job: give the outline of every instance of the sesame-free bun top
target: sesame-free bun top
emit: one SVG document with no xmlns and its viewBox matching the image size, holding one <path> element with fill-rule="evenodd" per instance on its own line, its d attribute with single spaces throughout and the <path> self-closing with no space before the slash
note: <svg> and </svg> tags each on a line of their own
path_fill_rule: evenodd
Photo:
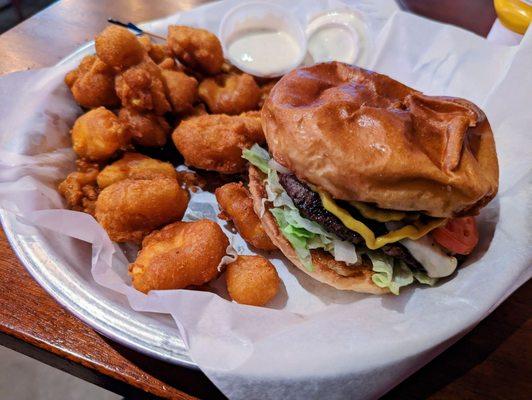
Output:
<svg viewBox="0 0 532 400">
<path fill-rule="evenodd" d="M 369 202 L 386 209 L 423 212 L 434 217 L 449 217 L 463 215 L 473 215 L 496 195 L 498 188 L 498 165 L 493 134 L 485 114 L 471 102 L 460 98 L 427 96 L 384 75 L 336 62 L 332 62 L 297 69 L 284 76 L 273 88 L 262 110 L 262 125 L 272 155 L 280 163 L 295 173 L 299 178 L 328 192 L 336 199 Z"/>
</svg>

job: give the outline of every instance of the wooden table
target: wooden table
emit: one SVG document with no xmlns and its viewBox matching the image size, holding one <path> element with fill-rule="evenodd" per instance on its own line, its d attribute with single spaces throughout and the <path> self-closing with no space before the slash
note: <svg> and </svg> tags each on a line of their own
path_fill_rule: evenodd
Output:
<svg viewBox="0 0 532 400">
<path fill-rule="evenodd" d="M 105 338 L 66 311 L 33 281 L 12 251 L 4 235 L 0 231 L 0 343 L 81 378 L 128 397 L 190 399 L 197 397 L 208 399 L 224 398 L 202 373 L 164 363 L 132 351 Z M 452 398 L 473 399 L 523 399 L 532 397 L 531 311 L 532 307 L 532 284 L 529 282 L 517 291 L 468 335 L 389 393 L 386 398 L 419 399 L 423 398 L 442 399 Z M 155 1 L 129 0 L 64 0 L 52 6 L 0 36 L 0 74 L 52 65 L 90 39 L 106 25 L 105 20 L 109 16 L 135 22 L 153 19 L 198 5 L 202 0 L 161 0 Z M 464 27 L 486 36 L 495 17 L 491 0 L 403 0 L 400 5 L 416 13 Z"/>
</svg>

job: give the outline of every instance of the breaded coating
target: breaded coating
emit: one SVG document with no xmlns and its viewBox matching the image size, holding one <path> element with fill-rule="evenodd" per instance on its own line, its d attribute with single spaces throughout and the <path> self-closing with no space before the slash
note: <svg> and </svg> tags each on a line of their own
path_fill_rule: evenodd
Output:
<svg viewBox="0 0 532 400">
<path fill-rule="evenodd" d="M 162 69 L 161 74 L 162 72 L 163 81 L 167 97 L 171 104 L 174 113 L 184 113 L 192 111 L 195 102 L 198 96 L 198 83 L 196 79 L 185 74 L 185 73 L 178 71 L 174 71 L 166 69 Z"/>
<path fill-rule="evenodd" d="M 150 147 L 161 147 L 165 145 L 170 133 L 170 126 L 164 117 L 148 112 L 142 113 L 133 109 L 121 108 L 118 114 L 119 119 L 123 122 L 126 127 L 128 134 L 134 142 L 140 145 Z"/>
<path fill-rule="evenodd" d="M 116 94 L 114 86 L 115 73 L 113 69 L 104 63 L 95 56 L 87 56 L 81 62 L 77 69 L 70 72 L 65 76 L 65 82 L 70 88 L 74 98 L 77 103 L 86 108 L 95 108 L 101 106 L 113 107 L 119 104 L 119 100 Z"/>
<path fill-rule="evenodd" d="M 70 173 L 58 186 L 59 193 L 65 198 L 68 208 L 72 210 L 85 212 L 93 215 L 94 213 L 95 203 L 98 196 L 98 189 L 96 185 L 97 176 L 99 171 L 97 167 L 95 167 L 82 172 L 78 171 Z"/>
<path fill-rule="evenodd" d="M 254 210 L 253 205 L 253 201 L 248 190 L 240 183 L 232 182 L 219 187 L 215 192 L 216 198 L 222 211 L 218 217 L 227 220 L 231 220 L 240 234 L 248 243 L 257 248 L 263 250 L 276 250 L 277 248 L 269 238 L 263 228 L 260 220 Z"/>
<path fill-rule="evenodd" d="M 68 87 L 72 88 L 76 80 L 81 76 L 88 72 L 96 60 L 97 56 L 93 54 L 94 55 L 88 55 L 83 58 L 77 68 L 67 73 L 64 80 Z"/>
<path fill-rule="evenodd" d="M 168 58 L 173 56 L 168 47 L 167 44 L 160 44 L 152 42 L 149 36 L 141 36 L 137 38 L 147 53 L 153 61 L 157 64 L 161 63 L 164 60 Z"/>
<path fill-rule="evenodd" d="M 261 120 L 261 111 L 249 111 L 244 113 L 239 116 L 245 125 L 248 131 L 248 135 L 253 139 L 255 143 L 261 144 L 266 142 L 266 140 L 262 129 Z"/>
<path fill-rule="evenodd" d="M 133 286 L 138 290 L 146 293 L 152 290 L 182 289 L 192 285 L 197 286 L 204 284 L 214 279 L 218 274 L 218 266 L 225 255 L 229 242 L 220 227 L 213 221 L 203 219 L 193 222 L 177 222 L 166 226 L 162 229 L 147 236 L 144 240 L 136 261 L 129 266 L 129 273 L 132 278 Z"/>
<path fill-rule="evenodd" d="M 145 56 L 146 52 L 136 36 L 131 32 L 128 29 L 114 25 L 107 26 L 96 38 L 95 43 L 96 53 L 103 62 L 110 66 L 120 70 L 130 67 L 141 62 Z"/>
<path fill-rule="evenodd" d="M 105 167 L 99 174 L 97 178 L 98 186 L 102 189 L 115 183 L 125 179 L 155 179 L 161 177 L 177 180 L 177 173 L 173 166 L 169 163 L 154 159 L 138 153 L 129 152 L 124 154 L 121 159 Z"/>
<path fill-rule="evenodd" d="M 76 170 L 79 172 L 90 172 L 94 170 L 98 170 L 98 172 L 101 168 L 101 163 L 89 161 L 87 160 L 78 158 L 75 162 L 76 166 Z"/>
<path fill-rule="evenodd" d="M 64 81 L 67 86 L 71 89 L 78 78 L 79 74 L 78 69 L 76 69 L 69 71 L 65 76 Z"/>
<path fill-rule="evenodd" d="M 172 138 L 177 148 L 184 157 L 186 165 L 207 170 L 215 171 L 225 174 L 233 174 L 241 172 L 245 169 L 246 161 L 241 157 L 243 149 L 251 147 L 255 143 L 264 143 L 264 136 L 260 123 L 254 116 L 231 116 L 223 115 L 204 115 L 183 120 L 173 132 Z"/>
<path fill-rule="evenodd" d="M 253 120 L 247 121 L 250 123 L 254 125 L 252 126 L 260 125 L 261 123 L 261 111 L 259 110 L 253 110 L 255 111 L 250 111 L 240 114 L 241 117 L 246 117 L 251 119 Z"/>
<path fill-rule="evenodd" d="M 175 179 L 163 178 L 159 177 L 154 179 L 125 179 L 112 184 L 101 191 L 96 202 L 95 216 L 98 221 L 107 232 L 112 240 L 118 242 L 129 242 L 140 243 L 145 236 L 164 225 L 180 220 L 183 216 L 187 207 L 189 198 L 187 192 L 181 188 Z"/>
<path fill-rule="evenodd" d="M 183 71 L 183 70 L 182 66 L 177 64 L 174 58 L 171 58 L 174 56 L 163 59 L 158 65 L 162 70 Z"/>
<path fill-rule="evenodd" d="M 152 42 L 150 37 L 146 35 L 142 35 L 140 36 L 136 36 L 137 39 L 140 43 L 144 49 L 146 53 L 150 53 L 148 52 L 150 51 L 152 46 Z"/>
<path fill-rule="evenodd" d="M 173 54 L 177 57 L 180 62 L 193 69 L 198 69 L 204 72 L 212 75 L 220 72 L 224 60 L 222 47 L 220 42 L 214 34 L 206 30 L 202 29 L 175 25 L 177 26 L 169 26 L 168 31 L 168 45 Z"/>
<path fill-rule="evenodd" d="M 247 256 L 241 255 L 233 262 L 227 265 L 226 276 L 227 289 L 231 298 L 238 303 L 256 306 L 263 306 L 273 299 L 278 292 L 281 281 L 274 266 L 266 259 L 260 256 Z"/>
<path fill-rule="evenodd" d="M 242 74 L 222 74 L 215 77 L 204 79 L 199 86 L 199 96 L 205 102 L 212 113 L 219 114 L 223 113 L 233 115 L 240 114 L 245 111 L 256 110 L 261 96 L 261 91 L 259 87 L 255 82 L 254 78 L 250 75 L 244 73 Z"/>
<path fill-rule="evenodd" d="M 72 129 L 72 142 L 73 150 L 77 153 L 79 157 L 93 161 L 104 161 L 112 157 L 118 150 L 126 145 L 129 139 L 124 126 L 115 114 L 103 107 L 99 107 L 84 114 L 77 119 Z"/>
<path fill-rule="evenodd" d="M 161 70 L 148 56 L 143 61 L 125 70 L 116 76 L 115 83 L 116 92 L 121 101 L 123 107 L 134 109 L 141 112 L 147 112 L 151 111 L 157 115 L 162 115 L 167 112 L 171 111 L 171 106 L 166 97 Z"/>
</svg>

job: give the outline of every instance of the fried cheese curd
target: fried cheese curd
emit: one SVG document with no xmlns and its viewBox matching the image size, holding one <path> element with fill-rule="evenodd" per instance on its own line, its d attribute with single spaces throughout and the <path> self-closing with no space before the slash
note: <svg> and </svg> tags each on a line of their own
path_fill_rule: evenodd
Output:
<svg viewBox="0 0 532 400">
<path fill-rule="evenodd" d="M 173 56 L 166 44 L 158 44 L 152 42 L 149 36 L 141 36 L 137 38 L 147 53 L 150 57 L 156 64 L 160 64 L 162 62 L 167 59 Z"/>
<path fill-rule="evenodd" d="M 143 113 L 130 108 L 123 108 L 119 110 L 118 115 L 119 119 L 125 124 L 128 134 L 134 142 L 142 146 L 151 147 L 161 147 L 165 145 L 170 133 L 170 126 L 164 117 L 148 112 Z"/>
<path fill-rule="evenodd" d="M 253 131 L 256 136 L 254 137 L 257 139 L 257 143 L 261 143 L 265 142 L 265 137 L 262 130 L 261 121 L 261 111 L 249 111 L 241 114 L 240 113 L 240 117 L 243 118 L 244 123 L 248 128 L 249 130 Z"/>
<path fill-rule="evenodd" d="M 125 28 L 114 25 L 107 26 L 96 38 L 95 43 L 96 53 L 101 60 L 106 64 L 119 70 L 122 70 L 137 64 L 142 61 L 146 52 L 142 45 L 134 34 Z"/>
<path fill-rule="evenodd" d="M 186 211 L 189 199 L 188 192 L 181 188 L 177 180 L 160 177 L 153 179 L 125 179 L 112 184 L 101 191 L 96 202 L 95 215 L 97 220 L 107 232 L 112 241 L 119 242 L 129 242 L 140 243 L 145 236 L 164 225 L 180 220 Z"/>
<path fill-rule="evenodd" d="M 278 292 L 281 281 L 274 266 L 266 258 L 259 256 L 250 256 L 240 255 L 235 261 L 227 265 L 226 274 L 226 280 L 228 292 L 231 298 L 238 303 L 255 306 L 263 306 L 273 299 Z"/>
<path fill-rule="evenodd" d="M 162 70 L 183 71 L 183 67 L 180 65 L 178 65 L 172 55 L 171 57 L 166 58 L 161 61 L 158 65 Z"/>
<path fill-rule="evenodd" d="M 124 126 L 115 114 L 103 107 L 99 107 L 84 114 L 76 120 L 72 129 L 72 145 L 73 149 L 80 158 L 95 161 L 104 161 L 112 157 L 117 151 L 128 143 L 129 139 Z"/>
<path fill-rule="evenodd" d="M 261 90 L 251 75 L 244 73 L 240 74 L 221 74 L 214 77 L 204 79 L 199 86 L 199 96 L 207 105 L 210 111 L 216 114 L 226 114 L 235 115 L 243 112 L 257 109 L 261 96 Z"/>
<path fill-rule="evenodd" d="M 183 120 L 173 132 L 172 137 L 175 145 L 184 158 L 186 165 L 201 169 L 216 171 L 223 174 L 233 174 L 241 172 L 245 169 L 246 161 L 241 157 L 243 149 L 251 147 L 255 143 L 264 143 L 264 136 L 259 119 L 253 114 L 247 115 L 247 113 L 239 116 L 217 115 L 203 115 Z"/>
<path fill-rule="evenodd" d="M 122 180 L 129 179 L 138 180 L 162 178 L 177 179 L 177 173 L 173 166 L 169 163 L 154 159 L 138 153 L 129 152 L 124 154 L 122 158 L 107 166 L 98 174 L 97 179 L 98 186 L 102 189 Z"/>
<path fill-rule="evenodd" d="M 193 69 L 197 69 L 208 74 L 213 75 L 220 72 L 224 60 L 222 47 L 220 42 L 214 34 L 206 30 L 202 29 L 175 25 L 177 26 L 169 26 L 167 39 L 169 48 L 178 60 L 186 66 Z"/>
<path fill-rule="evenodd" d="M 240 235 L 249 243 L 258 249 L 265 250 L 276 250 L 277 248 L 268 237 L 262 226 L 261 222 L 253 208 L 253 201 L 248 190 L 240 183 L 233 182 L 224 185 L 216 189 L 215 194 L 218 203 L 222 211 L 219 216 L 222 219 L 232 221 Z"/>
<path fill-rule="evenodd" d="M 167 69 L 162 69 L 161 72 L 166 93 L 173 110 L 176 113 L 186 113 L 193 110 L 193 106 L 198 97 L 198 83 L 196 79 L 185 74 L 184 72 Z"/>
<path fill-rule="evenodd" d="M 97 164 L 84 163 L 78 159 L 78 170 L 69 174 L 58 186 L 59 193 L 65 198 L 68 208 L 75 211 L 82 211 L 94 215 L 95 202 L 98 196 L 97 177 L 99 173 L 99 169 Z"/>
<path fill-rule="evenodd" d="M 97 56 L 93 54 L 94 55 L 88 55 L 83 58 L 80 63 L 75 69 L 68 72 L 65 76 L 64 81 L 67 86 L 71 89 L 77 79 L 81 76 L 88 72 L 92 66 Z"/>
<path fill-rule="evenodd" d="M 103 62 L 95 55 L 91 55 L 83 58 L 78 67 L 74 70 L 69 72 L 65 77 L 65 82 L 70 89 L 74 98 L 77 103 L 86 108 L 95 108 L 101 106 L 113 107 L 119 104 L 119 100 L 115 91 L 114 76 L 115 78 L 115 71 Z"/>
<path fill-rule="evenodd" d="M 222 230 L 215 222 L 206 219 L 202 219 L 194 222 L 176 222 L 166 226 L 160 230 L 152 233 L 143 240 L 141 249 L 136 260 L 129 267 L 129 273 L 132 278 L 133 285 L 137 290 L 146 293 L 152 290 L 182 289 L 192 285 L 200 286 L 216 278 L 219 272 L 218 267 L 226 253 L 229 242 Z"/>
<path fill-rule="evenodd" d="M 166 96 L 162 73 L 160 68 L 146 55 L 142 62 L 128 68 L 116 76 L 115 83 L 116 92 L 121 101 L 122 106 L 142 112 L 152 112 L 157 115 L 161 115 L 171 111 L 171 105 Z"/>
</svg>

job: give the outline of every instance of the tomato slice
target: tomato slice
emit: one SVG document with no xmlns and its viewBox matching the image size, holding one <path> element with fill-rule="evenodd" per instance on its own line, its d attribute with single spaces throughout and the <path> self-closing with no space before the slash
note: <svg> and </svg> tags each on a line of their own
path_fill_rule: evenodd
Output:
<svg viewBox="0 0 532 400">
<path fill-rule="evenodd" d="M 448 221 L 445 226 L 437 228 L 432 231 L 432 235 L 437 243 L 454 253 L 465 255 L 471 253 L 477 244 L 479 239 L 476 223 L 474 217 L 463 217 L 461 218 L 455 218 Z"/>
</svg>

